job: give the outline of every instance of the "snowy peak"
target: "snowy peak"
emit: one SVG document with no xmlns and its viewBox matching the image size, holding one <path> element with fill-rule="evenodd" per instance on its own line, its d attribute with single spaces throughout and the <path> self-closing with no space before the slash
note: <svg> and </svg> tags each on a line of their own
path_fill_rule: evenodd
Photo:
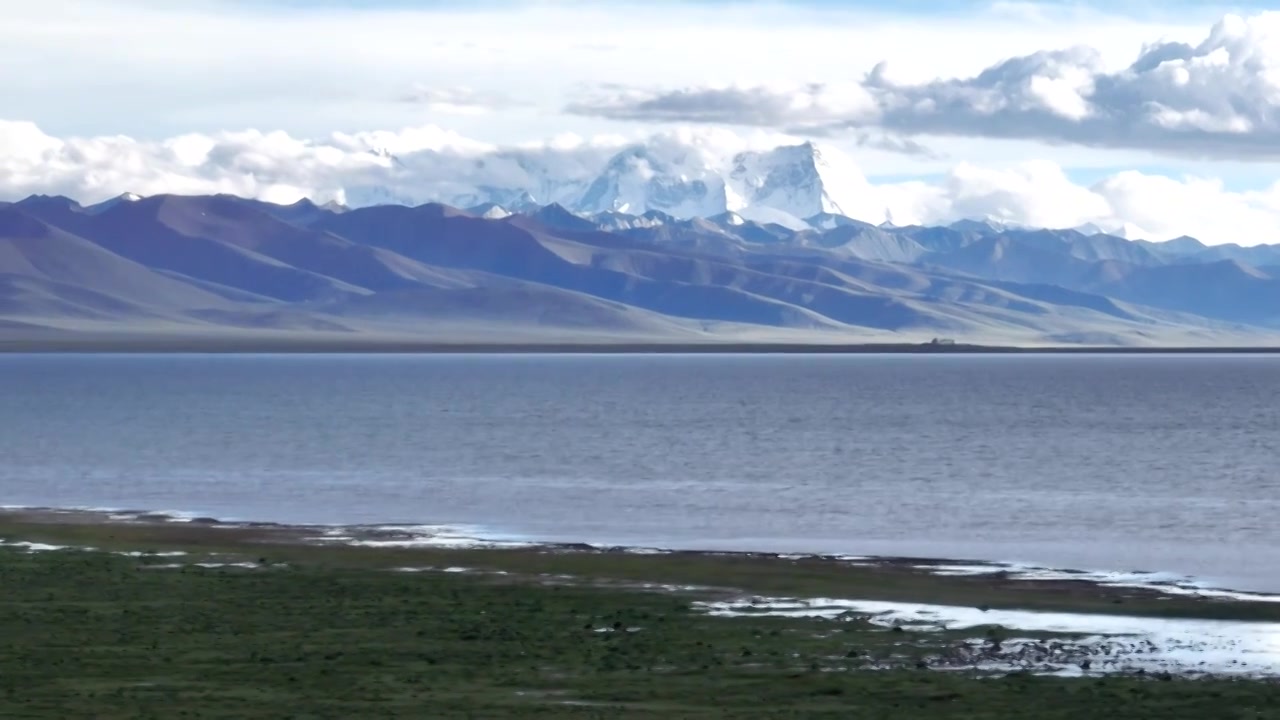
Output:
<svg viewBox="0 0 1280 720">
<path fill-rule="evenodd" d="M 982 235 L 1002 232 L 1006 229 L 1006 225 L 998 220 L 987 218 L 978 219 L 970 218 L 966 218 L 954 222 L 946 226 L 950 229 L 964 233 L 972 233 Z"/>
<path fill-rule="evenodd" d="M 724 183 L 702 156 L 691 148 L 672 143 L 665 145 L 636 145 L 625 149 L 613 156 L 599 175 L 588 187 L 576 205 L 577 211 L 588 214 L 611 212 L 640 215 L 650 210 L 658 210 L 673 216 L 688 217 L 712 215 L 726 210 Z"/>
<path fill-rule="evenodd" d="M 110 209 L 122 203 L 131 203 L 143 200 L 142 196 L 132 192 L 125 192 L 115 197 L 94 205 L 88 207 L 85 211 L 91 214 L 98 214 Z"/>
<path fill-rule="evenodd" d="M 719 225 L 733 226 L 736 227 L 745 225 L 747 221 L 740 214 L 730 211 L 726 212 L 708 219 Z"/>
<path fill-rule="evenodd" d="M 732 200 L 729 209 L 736 210 L 753 219 L 793 226 L 804 223 L 802 219 L 822 215 L 850 215 L 858 205 L 859 186 L 866 183 L 854 166 L 839 152 L 822 148 L 810 141 L 796 145 L 784 146 L 762 152 L 743 152 L 734 157 L 728 179 Z"/>
<path fill-rule="evenodd" d="M 387 204 L 417 204 L 436 200 L 459 208 L 495 204 L 512 213 L 527 213 L 554 202 L 585 218 L 612 212 L 639 217 L 652 210 L 678 218 L 711 217 L 731 210 L 749 222 L 778 224 L 795 229 L 807 228 L 804 219 L 822 214 L 849 216 L 874 223 L 886 219 L 886 211 L 852 161 L 838 150 L 810 142 L 735 153 L 714 141 L 673 132 L 610 150 L 602 148 L 557 152 L 540 149 L 515 149 L 453 157 L 442 152 L 399 159 L 380 148 L 370 152 L 386 163 L 380 172 L 369 175 L 381 181 L 345 187 L 339 197 L 353 207 Z M 429 188 L 413 180 L 420 169 L 440 176 Z M 454 163 L 451 172 L 439 173 L 438 163 Z"/>
<path fill-rule="evenodd" d="M 496 220 L 502 219 L 510 216 L 513 214 L 502 206 L 496 203 L 488 202 L 467 208 L 467 213 L 482 218 Z"/>
<path fill-rule="evenodd" d="M 674 223 L 676 218 L 656 210 L 650 210 L 640 215 L 633 215 L 612 211 L 592 215 L 590 219 L 601 229 L 612 231 L 619 231 L 640 228 L 652 228 Z"/>
<path fill-rule="evenodd" d="M 487 186 L 481 186 L 473 197 L 481 201 L 467 204 L 474 206 L 499 207 L 509 213 L 517 213 L 535 210 L 543 205 L 533 193 L 524 189 L 506 189 Z"/>
<path fill-rule="evenodd" d="M 405 157 L 402 163 L 382 149 L 370 151 L 386 164 L 369 178 L 381 181 L 345 187 L 340 197 L 353 207 L 386 204 L 417 204 L 436 200 L 459 208 L 495 204 L 512 213 L 526 213 L 552 202 L 586 218 L 609 212 L 640 216 L 652 210 L 683 219 L 714 216 L 731 210 L 747 221 L 778 224 L 798 230 L 807 227 L 803 219 L 819 215 L 844 215 L 875 223 L 887 218 L 886 210 L 852 161 L 839 150 L 810 142 L 736 153 L 711 140 L 674 133 L 615 148 L 557 152 L 540 149 L 516 149 L 454 157 L 442 153 Z M 422 169 L 440 177 L 428 188 L 413 179 Z M 449 173 L 439 172 L 438 163 L 454 163 Z"/>
</svg>

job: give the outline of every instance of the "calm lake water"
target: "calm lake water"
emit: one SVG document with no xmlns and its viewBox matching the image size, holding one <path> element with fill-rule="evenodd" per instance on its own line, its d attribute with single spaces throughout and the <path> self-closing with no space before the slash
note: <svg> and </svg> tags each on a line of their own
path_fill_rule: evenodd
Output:
<svg viewBox="0 0 1280 720">
<path fill-rule="evenodd" d="M 658 546 L 913 555 L 1015 561 L 1084 569 L 1175 570 L 1243 589 L 1280 589 L 1280 357 L 1252 356 L 206 356 L 0 355 L 0 504 L 178 510 L 225 518 L 330 523 L 403 523 L 469 526 L 491 535 Z"/>
</svg>

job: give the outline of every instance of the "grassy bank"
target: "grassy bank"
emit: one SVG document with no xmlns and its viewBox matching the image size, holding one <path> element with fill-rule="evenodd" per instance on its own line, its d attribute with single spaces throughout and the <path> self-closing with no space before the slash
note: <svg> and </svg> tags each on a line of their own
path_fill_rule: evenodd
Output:
<svg viewBox="0 0 1280 720">
<path fill-rule="evenodd" d="M 917 637 L 866 624 L 778 618 L 714 618 L 691 611 L 689 596 L 618 588 L 544 584 L 461 573 L 398 573 L 363 567 L 306 564 L 260 568 L 167 568 L 173 558 L 135 558 L 80 551 L 27 553 L 0 548 L 0 718 L 342 717 L 797 718 L 879 718 L 1280 717 L 1280 688 L 1266 683 L 1142 678 L 1056 679 L 1019 676 L 978 679 L 960 673 L 915 668 L 921 658 L 943 654 L 960 636 Z"/>
<path fill-rule="evenodd" d="M 1167 677 L 1044 678 L 1018 674 L 982 677 L 944 668 L 975 634 L 998 638 L 999 629 L 944 633 L 904 633 L 865 622 L 769 617 L 716 618 L 693 610 L 693 602 L 723 594 L 725 590 L 642 590 L 643 583 L 683 582 L 766 591 L 843 588 L 843 598 L 873 592 L 882 581 L 890 594 L 932 592 L 942 599 L 982 598 L 1010 603 L 1054 596 L 1053 592 L 989 580 L 938 578 L 911 571 L 906 563 L 850 568 L 822 561 L 696 554 L 644 555 L 526 549 L 498 551 L 320 547 L 301 542 L 299 529 L 201 527 L 158 523 L 109 524 L 10 517 L 0 524 L 0 537 L 93 545 L 103 550 L 34 552 L 0 547 L 0 717 L 9 718 L 391 718 L 1025 718 L 1280 718 L 1280 686 L 1263 681 L 1189 680 Z M 1115 603 L 1110 589 L 1089 598 L 1083 585 L 1055 602 L 1092 607 Z M 1167 612 L 1163 600 L 1136 595 L 1124 601 L 1135 611 Z M 488 572 L 391 572 L 388 567 L 488 567 Z M 194 553 L 181 557 L 115 555 L 136 550 Z M 198 567 L 195 562 L 243 562 L 254 567 Z M 1201 610 L 1216 613 L 1237 604 L 1201 603 Z"/>
<path fill-rule="evenodd" d="M 682 552 L 651 554 L 600 550 L 579 546 L 524 547 L 480 550 L 443 547 L 359 547 L 315 542 L 324 529 L 277 525 L 242 526 L 209 522 L 177 523 L 154 520 L 115 522 L 102 513 L 64 513 L 40 511 L 0 512 L 0 538 L 16 538 L 53 544 L 121 551 L 179 551 L 292 564 L 352 569 L 383 569 L 409 567 L 459 568 L 506 573 L 532 580 L 554 576 L 582 577 L 595 583 L 693 585 L 709 588 L 708 594 L 832 597 L 1012 609 L 1166 617 L 1280 621 L 1280 603 L 1264 603 L 1163 593 L 1153 589 L 1110 587 L 1083 580 L 1027 580 L 1008 575 L 942 576 L 919 567 L 949 561 L 894 558 L 880 558 L 846 562 L 827 557 L 778 556 L 769 554 Z M 376 530 L 352 531 L 363 538 L 385 538 Z"/>
</svg>

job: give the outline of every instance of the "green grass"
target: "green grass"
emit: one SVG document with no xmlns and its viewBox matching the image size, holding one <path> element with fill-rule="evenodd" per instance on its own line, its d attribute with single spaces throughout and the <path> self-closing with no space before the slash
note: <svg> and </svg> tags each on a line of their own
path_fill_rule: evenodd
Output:
<svg viewBox="0 0 1280 720">
<path fill-rule="evenodd" d="M 687 718 L 1251 718 L 1280 718 L 1280 687 L 1269 683 L 1121 678 L 1071 680 L 1029 677 L 979 678 L 954 672 L 915 669 L 915 659 L 942 653 L 961 636 L 896 633 L 864 623 L 772 618 L 713 618 L 690 611 L 690 596 L 604 587 L 556 586 L 526 580 L 443 573 L 396 573 L 343 560 L 320 564 L 318 554 L 284 569 L 149 569 L 168 560 L 74 551 L 29 554 L 0 548 L 0 718 Z M 870 664 L 890 664 L 903 669 L 868 670 Z"/>
<path fill-rule="evenodd" d="M 945 577 L 916 569 L 912 561 L 888 561 L 858 566 L 819 558 L 785 559 L 765 555 L 696 553 L 644 554 L 527 548 L 496 550 L 432 548 L 372 548 L 335 545 L 320 547 L 300 540 L 315 533 L 288 527 L 255 528 L 166 523 L 106 524 L 92 514 L 26 517 L 19 513 L 0 513 L 0 538 L 20 538 L 53 544 L 123 550 L 176 550 L 225 554 L 301 564 L 350 568 L 429 567 L 460 567 L 516 573 L 528 576 L 564 574 L 601 581 L 709 586 L 770 596 L 829 597 L 1068 612 L 1271 621 L 1280 623 L 1280 604 L 1167 595 L 1141 589 L 1106 587 L 1083 581 L 1030 581 L 994 575 Z"/>
</svg>

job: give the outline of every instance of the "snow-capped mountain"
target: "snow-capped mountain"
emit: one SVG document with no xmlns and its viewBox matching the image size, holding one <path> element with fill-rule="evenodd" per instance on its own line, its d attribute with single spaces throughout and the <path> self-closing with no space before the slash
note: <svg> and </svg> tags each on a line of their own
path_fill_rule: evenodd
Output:
<svg viewBox="0 0 1280 720">
<path fill-rule="evenodd" d="M 640 215 L 631 215 L 615 211 L 610 211 L 593 215 L 589 218 L 601 229 L 612 231 L 618 231 L 639 228 L 652 228 L 675 222 L 677 218 L 657 210 L 650 210 Z"/>
<path fill-rule="evenodd" d="M 136 202 L 142 199 L 142 196 L 132 192 L 125 192 L 115 197 L 94 205 L 90 206 L 85 210 L 91 214 L 98 214 L 122 203 L 129 203 Z"/>
<path fill-rule="evenodd" d="M 580 157 L 570 154 L 515 149 L 483 154 L 462 154 L 428 150 L 398 156 L 384 150 L 370 151 L 378 161 L 359 182 L 346 185 L 338 198 L 352 208 L 391 204 L 411 206 L 437 202 L 460 208 L 496 205 L 511 213 L 530 211 L 552 203 L 574 206 L 599 169 L 600 162 L 594 156 Z"/>
<path fill-rule="evenodd" d="M 835 151 L 824 150 L 810 141 L 799 145 L 781 147 L 763 152 L 743 152 L 734 157 L 728 180 L 730 201 L 727 208 L 759 222 L 773 222 L 795 228 L 808 226 L 803 219 L 824 214 L 851 215 L 854 211 L 858 186 L 865 183 L 856 169 Z"/>
<path fill-rule="evenodd" d="M 842 155 L 809 142 L 760 152 L 750 151 L 734 155 L 726 166 L 696 149 L 674 143 L 631 146 L 613 156 L 580 198 L 566 205 L 577 212 L 591 214 L 609 211 L 638 215 L 652 209 L 677 217 L 709 217 L 730 211 L 755 222 L 780 224 L 797 230 L 807 227 L 804 218 L 824 213 L 846 215 L 858 206 L 857 190 L 866 181 Z"/>
<path fill-rule="evenodd" d="M 738 213 L 731 211 L 726 212 L 708 219 L 717 224 L 722 226 L 739 227 L 744 226 L 748 221 Z"/>
<path fill-rule="evenodd" d="M 799 229 L 807 228 L 806 217 L 848 215 L 880 222 L 886 213 L 870 200 L 865 179 L 841 152 L 809 142 L 761 151 L 745 151 L 726 158 L 699 144 L 674 137 L 657 137 L 598 156 L 530 150 L 509 150 L 482 156 L 451 158 L 424 152 L 403 161 L 386 153 L 378 156 L 388 162 L 383 171 L 389 182 L 347 188 L 343 197 L 352 206 L 441 202 L 458 207 L 498 206 L 508 212 L 521 212 L 554 203 L 584 217 L 615 213 L 638 217 L 652 211 L 680 219 L 713 217 L 730 211 L 747 220 Z M 423 176 L 439 179 L 424 185 Z M 412 175 L 414 182 L 398 182 Z"/>
<path fill-rule="evenodd" d="M 466 209 L 469 214 L 488 219 L 502 219 L 511 216 L 513 213 L 501 205 L 493 202 L 486 202 Z"/>
<path fill-rule="evenodd" d="M 658 210 L 677 217 L 697 217 L 715 214 L 726 210 L 725 181 L 701 156 L 689 149 L 678 146 L 656 147 L 637 145 L 616 154 L 576 202 L 572 204 L 574 211 L 590 214 L 612 212 L 640 215 L 649 210 Z"/>
</svg>

